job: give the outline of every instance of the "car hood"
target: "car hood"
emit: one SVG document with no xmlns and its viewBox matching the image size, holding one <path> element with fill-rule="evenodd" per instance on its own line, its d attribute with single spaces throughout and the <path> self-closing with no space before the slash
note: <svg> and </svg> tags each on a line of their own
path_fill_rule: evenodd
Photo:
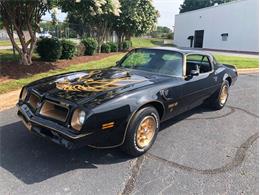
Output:
<svg viewBox="0 0 260 195">
<path fill-rule="evenodd" d="M 55 76 L 46 78 L 32 83 L 33 89 L 42 95 L 57 99 L 71 101 L 79 103 L 84 103 L 92 99 L 106 99 L 111 98 L 115 96 L 132 90 L 150 85 L 164 81 L 173 78 L 168 76 L 157 75 L 141 71 L 133 71 L 124 69 L 116 68 L 109 68 L 109 69 L 86 71 L 74 72 Z"/>
</svg>

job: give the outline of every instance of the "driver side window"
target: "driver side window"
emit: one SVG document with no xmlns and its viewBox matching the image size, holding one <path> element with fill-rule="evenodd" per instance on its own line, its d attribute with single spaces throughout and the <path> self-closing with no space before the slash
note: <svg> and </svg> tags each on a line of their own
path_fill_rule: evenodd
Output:
<svg viewBox="0 0 260 195">
<path fill-rule="evenodd" d="M 200 71 L 200 73 L 206 73 L 211 71 L 212 69 L 212 67 L 209 59 L 208 56 L 197 54 L 190 54 L 192 55 L 188 55 L 186 59 L 186 75 L 190 75 L 191 71 L 192 70 L 196 70 L 196 67 L 198 67 Z"/>
</svg>

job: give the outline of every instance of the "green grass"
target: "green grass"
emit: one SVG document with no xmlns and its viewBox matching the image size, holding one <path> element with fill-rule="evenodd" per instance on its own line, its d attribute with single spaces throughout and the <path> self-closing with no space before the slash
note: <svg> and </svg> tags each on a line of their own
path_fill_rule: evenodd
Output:
<svg viewBox="0 0 260 195">
<path fill-rule="evenodd" d="M 172 43 L 164 44 L 164 39 L 154 38 L 142 38 L 140 37 L 136 38 L 137 37 L 131 39 L 131 40 L 133 44 L 133 47 L 137 48 L 142 47 L 154 47 L 163 46 L 167 46 L 171 47 L 174 46 Z M 173 42 L 170 40 L 166 40 L 166 41 L 170 42 L 168 41 Z"/>
<path fill-rule="evenodd" d="M 131 40 L 133 44 L 134 49 L 135 48 L 144 47 L 154 47 L 158 46 L 162 44 L 162 40 L 160 39 L 156 39 L 150 38 L 152 39 L 142 38 L 132 38 Z"/>
<path fill-rule="evenodd" d="M 0 46 L 12 46 L 12 44 L 10 40 L 0 40 Z M 14 40 L 19 44 L 20 44 L 19 40 Z"/>
<path fill-rule="evenodd" d="M 2 49 L 4 50 L 0 50 L 0 60 L 1 62 L 10 61 L 17 61 L 19 58 L 19 56 L 16 50 L 16 54 L 14 55 L 12 50 L 10 49 Z"/>
<path fill-rule="evenodd" d="M 19 60 L 19 56 L 17 50 L 14 55 L 13 53 L 13 50 L 11 49 L 4 49 L 2 50 L 1 48 L 0 53 L 0 61 L 3 62 L 13 61 L 17 61 Z M 33 54 L 33 60 L 37 59 L 38 58 L 39 58 L 38 54 L 34 53 Z"/>
<path fill-rule="evenodd" d="M 123 54 L 119 54 L 117 55 L 111 56 L 100 60 L 82 64 L 72 65 L 63 69 L 52 70 L 48 72 L 44 73 L 37 74 L 30 77 L 23 78 L 18 80 L 13 80 L 5 82 L 0 85 L 0 94 L 1 94 L 18 89 L 27 84 L 31 82 L 39 79 L 57 74 L 73 71 L 87 70 L 92 69 L 100 69 L 109 67 L 115 65 L 116 61 L 117 61 L 122 58 Z"/>
<path fill-rule="evenodd" d="M 244 68 L 257 68 L 259 67 L 259 63 L 258 58 L 252 58 L 242 57 L 232 56 L 218 55 L 214 55 L 217 60 L 221 63 L 226 64 L 237 65 L 235 66 L 239 69 Z"/>
</svg>

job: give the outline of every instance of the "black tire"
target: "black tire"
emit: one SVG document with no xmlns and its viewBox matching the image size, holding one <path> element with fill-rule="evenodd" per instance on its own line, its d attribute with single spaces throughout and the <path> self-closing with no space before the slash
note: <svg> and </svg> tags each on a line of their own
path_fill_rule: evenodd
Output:
<svg viewBox="0 0 260 195">
<path fill-rule="evenodd" d="M 124 143 L 122 147 L 122 150 L 127 153 L 133 156 L 139 156 L 143 154 L 150 149 L 154 142 L 155 142 L 158 132 L 160 124 L 160 120 L 159 115 L 157 111 L 154 107 L 149 106 L 141 109 L 134 115 L 130 122 L 128 126 Z M 154 133 L 152 138 L 148 145 L 145 145 L 147 146 L 141 148 L 138 144 L 137 137 L 137 131 L 141 122 L 146 118 L 148 117 L 153 118 L 155 120 L 156 124 Z"/>
<path fill-rule="evenodd" d="M 209 104 L 211 108 L 215 110 L 219 110 L 223 108 L 225 105 L 227 101 L 229 94 L 229 83 L 226 79 L 222 84 L 220 88 L 218 89 L 216 93 L 214 93 L 210 99 L 210 100 Z M 224 102 L 223 99 L 221 97 L 222 94 L 224 89 L 228 90 L 227 91 L 227 94 L 225 100 Z"/>
</svg>

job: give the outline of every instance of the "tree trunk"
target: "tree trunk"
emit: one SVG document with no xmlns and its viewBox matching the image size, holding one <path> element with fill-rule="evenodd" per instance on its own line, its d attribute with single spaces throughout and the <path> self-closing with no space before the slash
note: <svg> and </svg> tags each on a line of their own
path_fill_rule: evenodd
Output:
<svg viewBox="0 0 260 195">
<path fill-rule="evenodd" d="M 20 54 L 21 58 L 20 60 L 20 64 L 25 65 L 31 65 L 32 63 L 32 55 L 29 53 L 24 53 L 24 52 Z"/>
<path fill-rule="evenodd" d="M 124 37 L 123 33 L 119 32 L 117 32 L 118 40 L 118 51 L 121 51 L 122 49 L 123 35 Z"/>
<path fill-rule="evenodd" d="M 131 40 L 131 36 L 130 33 L 126 33 L 126 37 L 125 35 L 126 38 L 125 39 L 130 41 Z"/>
<path fill-rule="evenodd" d="M 35 34 L 29 34 L 31 35 L 31 39 L 27 42 L 26 43 L 24 35 L 21 29 L 19 29 L 15 26 L 14 26 L 20 41 L 22 48 L 19 47 L 15 41 L 13 33 L 12 28 L 9 27 L 9 24 L 7 25 L 6 26 L 4 22 L 4 24 L 6 28 L 6 30 L 11 42 L 12 42 L 13 48 L 18 51 L 20 58 L 19 62 L 23 65 L 31 65 L 32 63 L 32 53 L 36 43 L 36 39 Z M 30 49 L 28 49 L 28 47 L 30 44 Z"/>
</svg>

